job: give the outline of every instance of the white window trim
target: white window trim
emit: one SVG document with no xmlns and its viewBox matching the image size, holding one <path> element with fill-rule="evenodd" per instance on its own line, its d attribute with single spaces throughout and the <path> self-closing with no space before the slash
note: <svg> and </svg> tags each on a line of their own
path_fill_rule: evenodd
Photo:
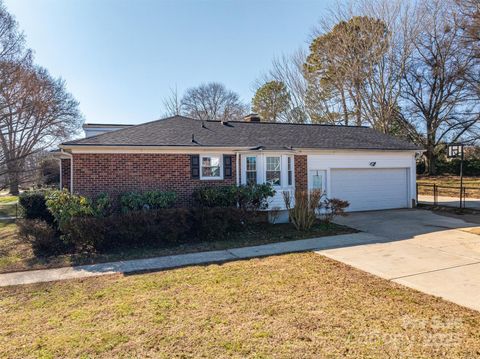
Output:
<svg viewBox="0 0 480 359">
<path fill-rule="evenodd" d="M 249 171 L 248 171 L 247 166 L 247 158 L 255 158 L 255 171 L 250 171 L 251 172 L 255 172 L 256 177 L 255 180 L 255 184 L 258 184 L 259 182 L 258 174 L 259 170 L 259 160 L 258 156 L 254 155 L 246 155 L 245 158 L 245 171 L 244 169 L 245 177 L 245 183 L 247 186 L 248 182 L 248 177 L 247 175 Z"/>
<path fill-rule="evenodd" d="M 290 155 L 286 155 L 288 156 L 285 156 L 286 168 L 286 172 L 285 170 L 286 176 L 286 185 L 283 187 L 293 188 L 295 185 L 295 171 L 294 156 Z M 288 183 L 288 159 L 290 159 L 291 169 L 292 176 L 291 179 L 291 184 Z"/>
<path fill-rule="evenodd" d="M 284 167 L 282 163 L 282 155 L 274 154 L 267 154 L 269 155 L 265 155 L 263 160 L 264 164 L 264 182 L 268 184 L 267 177 L 267 159 L 268 157 L 279 158 L 280 170 L 280 184 L 278 185 L 272 185 L 273 188 L 283 188 L 285 179 L 284 178 Z"/>
<path fill-rule="evenodd" d="M 206 180 L 204 181 L 215 180 L 222 180 L 224 179 L 223 166 L 223 155 L 221 154 L 203 154 L 201 155 L 200 156 L 200 180 Z M 205 157 L 218 157 L 219 159 L 220 172 L 220 176 L 211 177 L 209 176 L 203 176 L 203 158 L 207 158 Z"/>
<path fill-rule="evenodd" d="M 256 153 L 246 153 L 241 153 L 241 176 L 240 185 L 246 185 L 246 157 L 256 157 L 257 169 L 257 184 L 262 184 L 266 183 L 266 157 L 280 157 L 281 159 L 280 167 L 281 177 L 281 186 L 275 185 L 273 186 L 277 191 L 283 189 L 295 189 L 295 160 L 293 154 L 277 153 L 264 153 L 260 154 Z M 288 186 L 288 158 L 291 158 L 292 170 L 292 184 Z"/>
</svg>

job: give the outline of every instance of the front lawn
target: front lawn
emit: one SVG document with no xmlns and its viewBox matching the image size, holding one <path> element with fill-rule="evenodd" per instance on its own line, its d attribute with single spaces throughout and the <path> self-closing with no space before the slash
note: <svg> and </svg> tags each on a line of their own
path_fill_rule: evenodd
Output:
<svg viewBox="0 0 480 359">
<path fill-rule="evenodd" d="M 136 248 L 120 249 L 107 253 L 91 253 L 64 255 L 45 257 L 35 255 L 30 243 L 18 237 L 15 224 L 0 223 L 0 272 L 7 272 L 78 265 L 112 261 L 125 260 L 204 251 L 227 249 L 229 248 L 250 246 L 301 239 L 352 233 L 357 232 L 350 228 L 334 224 L 329 225 L 321 223 L 316 224 L 309 232 L 299 232 L 290 224 L 275 224 L 261 223 L 247 227 L 247 229 L 241 232 L 232 233 L 223 240 L 212 242 L 200 242 L 181 245 L 158 247 L 141 246 Z"/>
<path fill-rule="evenodd" d="M 480 314 L 476 312 L 373 276 L 313 253 L 293 254 L 204 266 L 195 266 L 148 274 L 102 277 L 71 281 L 0 288 L 0 310 L 2 321 L 0 328 L 0 357 L 13 358 L 41 357 L 46 358 L 92 358 L 141 357 L 170 358 L 174 357 L 239 358 L 323 358 L 328 357 L 373 358 L 471 358 L 480 356 Z"/>
<path fill-rule="evenodd" d="M 17 202 L 18 200 L 18 196 L 10 195 L 0 195 L 0 203 L 8 203 Z"/>
</svg>

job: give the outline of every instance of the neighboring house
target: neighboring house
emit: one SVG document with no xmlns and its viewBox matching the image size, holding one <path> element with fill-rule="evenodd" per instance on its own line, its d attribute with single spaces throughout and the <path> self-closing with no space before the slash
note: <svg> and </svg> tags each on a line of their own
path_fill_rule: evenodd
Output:
<svg viewBox="0 0 480 359">
<path fill-rule="evenodd" d="M 348 200 L 351 204 L 349 210 L 353 211 L 411 207 L 415 205 L 416 191 L 416 155 L 420 150 L 414 145 L 365 127 L 272 123 L 259 122 L 258 116 L 250 115 L 243 121 L 204 121 L 178 116 L 133 126 L 61 144 L 61 186 L 75 193 L 91 196 L 104 192 L 114 194 L 153 189 L 176 191 L 181 205 L 190 205 L 192 191 L 203 186 L 238 185 L 269 182 L 275 187 L 276 193 L 269 206 L 285 209 L 282 191 L 320 189 L 326 192 L 327 196 Z"/>
<path fill-rule="evenodd" d="M 86 123 L 82 126 L 83 128 L 85 133 L 85 137 L 90 137 L 108 132 L 115 131 L 120 129 L 127 128 L 132 126 L 134 125 L 116 124 L 94 124 Z"/>
</svg>

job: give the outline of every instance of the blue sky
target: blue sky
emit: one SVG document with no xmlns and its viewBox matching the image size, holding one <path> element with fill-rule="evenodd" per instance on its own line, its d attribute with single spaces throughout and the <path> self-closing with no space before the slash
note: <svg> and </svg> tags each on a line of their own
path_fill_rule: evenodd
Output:
<svg viewBox="0 0 480 359">
<path fill-rule="evenodd" d="M 27 43 L 35 52 L 37 63 L 49 69 L 52 75 L 66 79 L 68 89 L 80 103 L 80 108 L 87 122 L 114 123 L 141 123 L 159 118 L 163 111 L 162 101 L 176 85 L 180 94 L 186 88 L 210 81 L 222 82 L 229 88 L 239 93 L 242 99 L 249 103 L 252 96 L 252 85 L 255 79 L 268 70 L 273 56 L 295 51 L 299 46 L 306 46 L 313 27 L 332 0 L 263 1 L 179 0 L 175 1 L 145 0 L 4 0 L 8 10 L 15 16 L 27 37 Z"/>
</svg>

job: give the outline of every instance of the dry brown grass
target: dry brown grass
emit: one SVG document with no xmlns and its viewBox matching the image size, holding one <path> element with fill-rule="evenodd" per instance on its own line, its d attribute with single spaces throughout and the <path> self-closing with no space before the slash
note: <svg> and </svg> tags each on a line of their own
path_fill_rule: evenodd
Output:
<svg viewBox="0 0 480 359">
<path fill-rule="evenodd" d="M 450 187 L 460 187 L 460 176 L 420 176 L 417 178 L 417 182 L 419 185 L 419 194 L 426 195 L 433 195 L 433 189 L 431 185 L 435 184 L 439 186 Z M 468 188 L 466 189 L 467 198 L 480 198 L 480 177 L 464 177 L 463 185 Z M 439 196 L 450 196 L 459 197 L 459 189 L 451 188 L 445 188 L 439 187 L 438 192 Z M 421 186 L 423 185 L 429 185 L 427 186 Z"/>
<path fill-rule="evenodd" d="M 480 356 L 480 314 L 434 297 L 417 292 L 378 278 L 313 253 L 304 253 L 233 262 L 220 265 L 196 266 L 156 273 L 127 276 L 114 276 L 0 289 L 0 357 L 13 358 L 94 357 L 105 358 L 128 357 L 149 357 L 170 358 L 174 357 L 243 358 L 311 358 L 338 357 L 361 358 L 430 358 L 434 357 L 471 358 Z"/>
</svg>

